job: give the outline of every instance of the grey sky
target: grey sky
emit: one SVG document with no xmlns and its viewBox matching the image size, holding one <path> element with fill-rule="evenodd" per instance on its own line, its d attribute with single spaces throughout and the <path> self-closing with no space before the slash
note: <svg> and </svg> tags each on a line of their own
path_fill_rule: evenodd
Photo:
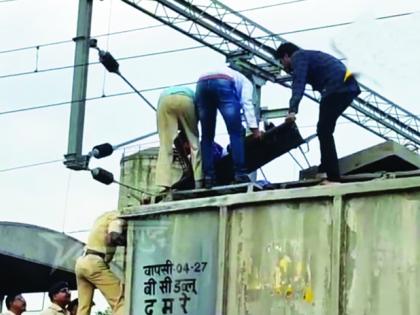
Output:
<svg viewBox="0 0 420 315">
<path fill-rule="evenodd" d="M 356 21 L 353 25 L 284 35 L 286 39 L 293 41 L 304 47 L 332 52 L 331 45 L 333 41 L 349 59 L 351 65 L 363 74 L 361 80 L 398 104 L 418 114 L 415 88 L 419 82 L 416 58 L 420 49 L 418 37 L 414 31 L 419 29 L 419 14 L 377 21 L 372 18 L 394 14 L 417 11 L 420 4 L 407 0 L 396 3 L 389 1 L 344 1 L 339 4 L 333 1 L 307 0 L 302 2 L 245 12 L 248 16 L 274 32 L 282 33 L 312 27 L 351 21 Z M 60 163 L 42 166 L 0 173 L 0 184 L 2 188 L 2 219 L 32 223 L 68 231 L 88 228 L 99 212 L 116 207 L 118 186 L 104 186 L 92 180 L 87 172 L 70 172 Z M 0 3 L 1 42 L 0 51 L 41 44 L 36 65 L 36 49 L 0 54 L 0 75 L 71 65 L 73 61 L 74 42 L 42 47 L 46 43 L 69 40 L 74 36 L 77 20 L 77 1 L 20 0 Z M 0 116 L 0 169 L 61 158 L 67 149 L 69 105 Z M 155 114 L 135 95 L 121 96 L 87 102 L 84 141 L 84 152 L 88 151 L 93 145 L 108 141 L 115 144 L 155 130 Z M 121 61 L 121 71 L 140 90 L 194 81 L 203 70 L 224 62 L 224 58 L 206 47 L 182 52 Z M 59 70 L 0 79 L 0 111 L 4 111 L 70 100 L 72 69 Z M 146 30 L 98 38 L 100 46 L 111 51 L 116 58 L 200 45 L 192 40 L 166 27 Z M 94 1 L 92 35 L 160 24 L 118 0 Z M 342 119 L 336 133 L 339 155 L 345 155 L 374 144 L 382 140 Z M 131 90 L 117 76 L 106 74 L 101 65 L 92 65 L 89 70 L 88 98 Z M 299 168 L 286 156 L 266 167 L 273 181 L 295 179 Z M 290 92 L 286 89 L 268 83 L 263 89 L 263 106 L 286 107 Z M 313 134 L 317 116 L 317 106 L 310 102 L 303 102 L 298 120 L 303 135 Z M 110 170 L 117 176 L 122 150 L 109 158 L 92 162 L 92 166 L 98 165 Z M 280 1 L 231 1 L 225 3 L 238 10 L 279 3 Z M 309 157 L 312 164 L 318 164 L 319 153 L 316 140 L 311 143 Z M 155 104 L 160 90 L 144 94 Z M 222 134 L 219 141 L 226 142 L 224 126 L 221 122 L 218 133 Z M 91 61 L 97 61 L 96 53 L 91 51 Z M 154 142 L 155 138 L 143 142 Z"/>
<path fill-rule="evenodd" d="M 362 73 L 361 81 L 381 94 L 414 113 L 419 114 L 417 89 L 420 85 L 419 41 L 420 17 L 420 4 L 419 0 L 385 1 L 348 0 L 344 1 L 322 0 L 306 0 L 301 2 L 246 12 L 244 14 L 274 32 L 280 33 L 331 24 L 354 21 L 353 25 L 284 35 L 287 40 L 293 41 L 305 48 L 316 49 L 334 53 L 331 47 L 333 41 L 347 57 L 354 70 Z M 60 162 L 48 165 L 4 172 L 0 172 L 0 220 L 30 223 L 68 232 L 87 229 L 100 213 L 117 207 L 118 185 L 105 186 L 92 180 L 89 173 L 69 171 Z M 33 163 L 61 159 L 67 150 L 68 121 L 70 109 L 68 104 L 51 108 L 4 115 L 0 115 L 0 170 Z M 67 40 L 75 36 L 78 0 L 17 0 L 0 3 L 0 51 Z M 152 131 L 156 128 L 154 112 L 135 95 L 120 96 L 87 102 L 84 139 L 84 153 L 94 145 L 104 142 L 116 144 Z M 199 74 L 210 67 L 224 62 L 224 57 L 206 47 L 182 52 L 120 61 L 121 72 L 140 90 L 195 81 Z M 0 78 L 0 112 L 71 100 L 72 69 Z M 98 44 L 118 58 L 200 45 L 166 26 L 106 37 L 98 37 Z M 72 65 L 74 53 L 74 42 L 41 47 L 38 52 L 38 64 L 36 49 L 0 54 L 0 76 L 16 73 Z M 91 35 L 95 35 L 160 24 L 154 20 L 118 0 L 95 1 Z M 339 156 L 346 155 L 383 141 L 377 137 L 342 119 L 336 129 L 336 139 Z M 89 70 L 88 97 L 131 91 L 117 76 L 106 74 L 101 65 L 92 65 Z M 297 179 L 299 169 L 287 155 L 263 168 L 271 181 L 283 181 Z M 316 104 L 304 100 L 301 104 L 297 122 L 304 137 L 314 133 L 318 109 Z M 262 106 L 287 107 L 290 91 L 268 83 L 263 89 Z M 119 161 L 123 151 L 118 151 L 110 158 L 92 161 L 91 166 L 101 166 L 119 176 Z M 273 0 L 245 1 L 231 0 L 224 3 L 238 10 L 279 3 Z M 314 166 L 319 163 L 319 151 L 316 139 L 311 143 L 308 157 Z M 219 119 L 218 142 L 226 143 L 224 124 Z M 418 12 L 407 16 L 378 20 L 373 18 L 407 12 Z M 152 103 L 156 103 L 160 90 L 144 93 Z M 156 137 L 145 141 L 142 147 L 157 146 Z M 91 61 L 97 61 L 97 54 L 92 50 Z M 83 232 L 73 236 L 84 238 Z"/>
</svg>

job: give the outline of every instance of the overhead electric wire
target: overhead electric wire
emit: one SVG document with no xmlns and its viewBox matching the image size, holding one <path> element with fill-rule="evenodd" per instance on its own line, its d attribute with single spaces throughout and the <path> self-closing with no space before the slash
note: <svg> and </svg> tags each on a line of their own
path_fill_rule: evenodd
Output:
<svg viewBox="0 0 420 315">
<path fill-rule="evenodd" d="M 128 91 L 126 92 L 121 92 L 112 94 L 96 96 L 92 97 L 86 97 L 88 98 L 72 101 L 65 101 L 53 103 L 34 106 L 22 108 L 6 111 L 0 112 L 0 116 L 5 115 L 34 110 L 38 110 L 52 107 L 56 107 L 73 103 L 76 103 L 82 101 L 91 101 L 105 98 L 118 97 L 137 93 L 133 91 Z M 182 83 L 156 87 L 146 89 L 138 90 L 141 92 L 150 92 L 164 89 L 173 86 L 179 86 L 192 85 L 197 83 L 195 80 L 190 82 Z M 305 125 L 303 126 L 299 126 L 299 128 L 311 128 L 315 125 Z M 346 122 L 336 123 L 339 124 L 348 124 L 353 122 L 347 121 Z M 420 114 L 414 116 L 420 117 Z"/>
<path fill-rule="evenodd" d="M 299 33 L 304 32 L 320 30 L 325 29 L 338 27 L 350 25 L 354 23 L 353 21 L 351 22 L 346 22 L 331 24 L 321 26 L 306 28 L 298 30 L 283 32 L 277 34 L 275 34 L 280 36 Z M 407 16 L 418 12 L 416 11 L 412 11 L 414 12 L 409 12 L 398 14 L 391 15 L 375 18 L 375 20 L 382 20 L 391 18 L 395 18 Z"/>
<path fill-rule="evenodd" d="M 44 165 L 56 163 L 66 161 L 63 159 L 58 159 L 56 160 L 52 160 L 21 165 L 8 168 L 4 169 L 0 169 L 0 172 L 5 172 L 18 170 L 26 168 L 30 168 Z M 127 141 L 123 143 L 122 143 L 115 148 L 115 151 L 119 151 L 124 149 L 127 148 L 135 146 L 133 144 L 132 146 L 132 141 Z M 146 137 L 150 137 L 156 135 L 157 133 L 153 132 L 137 138 L 138 141 L 145 139 Z M 154 142 L 150 142 L 142 143 L 142 145 L 147 145 L 153 143 L 157 143 L 160 141 L 152 141 Z"/>
<path fill-rule="evenodd" d="M 239 10 L 235 11 L 239 13 L 254 11 L 264 9 L 281 6 L 283 5 L 294 4 L 292 3 L 303 2 L 307 0 L 293 0 L 289 1 L 283 2 L 267 5 L 251 8 Z M 225 14 L 228 15 L 230 14 Z"/>
<path fill-rule="evenodd" d="M 76 65 L 70 65 L 51 68 L 43 69 L 40 70 L 36 68 L 35 70 L 9 74 L 4 75 L 0 75 L 0 79 L 42 73 L 67 69 L 71 69 L 77 67 L 88 65 L 95 65 L 100 63 L 98 62 L 89 62 L 91 63 Z M 176 49 L 162 51 L 137 55 L 129 56 L 116 59 L 120 61 L 134 59 L 153 56 L 173 53 L 186 51 L 208 47 L 205 45 L 199 45 L 197 46 L 193 46 Z M 321 26 L 290 31 L 274 34 L 280 36 L 303 32 L 320 30 L 324 29 L 337 27 L 349 25 L 354 22 L 343 22 L 345 23 L 340 23 Z M 410 15 L 416 12 L 408 12 L 405 13 L 381 17 L 377 18 L 377 20 L 382 19 L 392 18 L 405 16 Z M 41 46 L 30 46 L 30 48 L 38 48 Z M 112 33 L 108 34 L 100 35 L 101 36 L 105 36 L 112 35 Z M 122 31 L 119 33 L 127 32 L 132 30 Z M 266 36 L 257 37 L 258 40 Z M 8 51 L 2 51 L 5 52 L 9 52 L 14 50 L 10 50 Z M 2 53 L 0 50 L 0 54 Z"/>
<path fill-rule="evenodd" d="M 68 176 L 68 180 L 67 180 L 65 196 L 63 212 L 62 228 L 62 232 L 65 232 L 66 220 L 67 220 L 68 204 L 70 192 L 70 187 L 71 177 L 73 173 L 74 172 L 69 172 Z"/>
<path fill-rule="evenodd" d="M 13 167 L 4 169 L 0 169 L 0 172 L 5 172 L 28 168 L 50 164 L 64 161 L 64 159 L 56 159 L 58 160 L 53 160 L 23 165 Z M 133 145 L 131 141 L 126 141 L 115 148 L 115 151 L 118 151 L 129 148 L 138 147 L 138 145 Z M 153 144 L 159 143 L 158 139 L 153 141 L 143 142 L 142 141 L 141 146 L 147 146 Z M 305 126 L 299 126 L 300 129 L 305 128 L 313 128 L 317 125 L 307 125 Z M 228 136 L 228 132 L 223 132 L 221 133 L 217 133 L 216 136 Z M 350 124 L 350 121 L 345 121 L 343 122 L 338 122 L 337 125 Z M 303 169 L 303 167 L 297 162 L 295 157 L 289 152 L 289 153 L 298 165 Z M 306 158 L 306 155 L 303 154 L 306 161 L 309 166 L 309 162 Z M 146 136 L 154 136 L 151 133 Z M 139 141 L 143 139 L 143 137 L 139 137 Z M 133 91 L 129 93 L 134 93 Z"/>
<path fill-rule="evenodd" d="M 354 21 L 349 21 L 351 22 L 346 22 L 333 24 L 325 25 L 309 28 L 295 30 L 291 31 L 277 33 L 273 34 L 275 35 L 281 36 L 290 34 L 310 31 L 317 30 L 328 29 L 328 28 L 344 26 L 349 25 L 354 23 Z M 150 29 L 163 27 L 168 26 L 165 24 L 157 24 L 155 25 L 119 31 L 97 35 L 92 37 L 96 38 L 123 34 Z M 407 16 L 417 13 L 419 11 L 412 11 L 403 13 L 384 16 L 376 18 L 374 20 L 382 20 Z M 280 6 L 281 4 L 271 5 L 254 8 L 241 10 L 235 11 L 239 13 L 253 11 L 262 8 L 277 6 Z M 292 2 L 296 2 L 305 1 L 307 0 L 297 0 Z M 172 23 L 175 24 L 185 23 L 184 21 L 180 22 Z M 256 37 L 256 39 L 260 38 L 264 38 L 265 36 L 260 37 Z M 35 46 L 30 48 L 35 48 Z M 0 50 L 0 54 L 2 53 Z"/>
<path fill-rule="evenodd" d="M 22 47 L 0 51 L 0 54 L 10 53 L 25 50 L 34 49 L 38 49 L 44 47 L 62 44 L 69 43 L 73 42 L 73 38 L 69 40 L 65 40 L 41 44 Z M 103 34 L 99 34 L 91 37 L 97 38 L 109 36 L 118 35 L 139 31 L 168 26 L 164 24 L 155 24 L 157 25 L 152 25 L 138 28 L 128 29 L 120 31 L 110 32 Z M 290 34 L 309 31 L 322 29 L 327 28 L 343 26 L 348 25 L 355 22 L 345 22 L 343 23 L 339 23 L 298 30 L 286 32 L 283 32 L 275 34 L 280 36 Z M 305 0 L 295 0 L 293 1 L 283 2 L 276 4 L 263 6 L 235 11 L 239 13 L 255 11 L 260 9 L 264 9 L 293 3 L 298 2 L 307 1 Z M 418 12 L 413 10 L 412 12 L 408 12 L 399 14 L 380 17 L 376 18 L 376 20 L 379 20 L 404 16 L 411 15 Z M 177 23 L 183 23 L 182 21 Z M 12 1 L 14 0 L 7 0 Z"/>
<path fill-rule="evenodd" d="M 65 40 L 47 43 L 45 44 L 34 45 L 22 47 L 0 51 L 0 54 L 4 54 L 8 53 L 17 52 L 25 50 L 36 49 L 44 47 L 62 44 L 71 43 L 75 40 L 71 39 L 69 40 Z M 118 35 L 132 32 L 151 29 L 156 28 L 158 28 L 166 26 L 165 24 L 156 24 L 158 25 L 154 25 L 137 28 L 118 31 L 109 33 L 99 34 L 94 36 L 90 36 L 93 38 L 97 38 L 109 36 Z"/>
<path fill-rule="evenodd" d="M 72 65 L 70 66 L 65 66 L 41 70 L 35 69 L 35 71 L 20 73 L 20 74 L 0 76 L 0 78 L 5 78 L 14 76 L 18 76 L 62 70 L 85 65 Z M 22 169 L 60 162 L 63 162 L 63 158 L 58 160 L 54 160 L 19 166 L 6 169 L 0 169 L 0 172 L 3 172 Z M 354 22 L 349 22 L 347 23 L 341 23 L 328 25 L 320 27 L 306 29 L 289 32 L 280 33 L 277 35 L 285 35 L 295 33 L 318 30 L 323 29 L 348 25 Z M 0 115 L 5 114 L 9 114 L 18 112 L 63 105 L 72 103 L 71 101 L 69 102 L 63 102 L 38 106 L 30 108 L 23 109 L 5 112 L 0 112 Z M 33 46 L 32 47 L 5 51 L 0 51 L 0 54 L 3 53 L 18 51 L 28 49 L 35 49 L 39 50 L 40 47 L 43 47 L 60 44 L 71 42 L 72 40 L 64 41 Z M 113 97 L 127 95 L 135 93 L 136 92 L 123 92 L 121 93 L 112 94 L 107 96 L 103 95 L 99 97 L 86 98 L 85 100 L 88 101 L 108 97 Z M 258 9 L 273 7 L 280 5 L 304 1 L 306 0 L 295 0 L 275 5 L 271 5 L 243 10 L 237 12 L 243 12 L 252 11 Z M 172 53 L 173 51 L 160 52 L 160 53 L 141 55 L 125 57 L 117 60 L 122 60 L 131 59 L 168 53 Z M 129 32 L 128 30 L 119 32 L 105 34 L 96 36 L 97 37 L 108 36 L 116 34 L 121 34 Z M 191 48 L 185 48 L 176 51 L 181 51 L 207 47 L 203 45 L 204 46 L 198 46 Z M 387 17 L 396 17 L 408 15 L 413 13 L 407 13 Z M 146 89 L 142 92 L 163 89 L 161 88 Z M 15 1 L 17 0 L 0 0 L 0 3 Z M 161 27 L 166 25 L 158 25 L 147 27 L 148 28 Z M 87 63 L 89 65 L 100 64 L 98 62 Z M 63 229 L 64 231 L 65 217 L 64 215 L 63 224 Z M 265 175 L 261 169 L 262 174 L 265 178 Z M 297 162 L 292 154 L 292 158 Z M 385 19 L 383 17 L 377 19 Z M 194 82 L 187 84 L 193 84 Z M 123 186 L 122 184 L 117 182 L 119 184 Z"/>
<path fill-rule="evenodd" d="M 131 56 L 119 58 L 116 60 L 125 60 L 172 53 L 207 47 L 204 44 L 199 46 L 195 46 L 163 51 Z M 25 111 L 34 110 L 58 106 L 73 103 L 70 101 L 61 102 L 36 106 L 14 110 L 0 112 L 1 115 L 16 113 Z M 38 73 L 53 71 L 77 67 L 82 65 L 71 65 L 59 67 L 39 70 L 29 72 L 25 72 L 0 76 L 0 78 Z M 310 28 L 280 33 L 278 34 L 281 35 L 302 32 L 347 25 L 354 22 L 348 22 L 346 23 L 341 23 L 321 26 L 321 27 Z M 113 94 L 98 96 L 96 97 L 86 98 L 85 101 L 89 101 L 107 97 L 115 97 L 127 95 L 135 93 L 136 92 L 121 92 Z M 391 15 L 377 18 L 377 20 L 404 16 L 416 13 L 414 12 Z M 158 90 L 166 87 L 158 87 L 154 88 L 141 90 L 143 92 Z M 44 46 L 62 43 L 67 41 L 62 41 L 42 45 Z M 264 7 L 257 7 L 259 8 L 246 9 L 239 12 L 255 10 Z M 87 65 L 94 65 L 99 64 L 99 62 L 92 62 Z M 191 82 L 178 85 L 183 85 L 193 84 L 196 82 Z M 32 46 L 29 48 L 39 48 L 40 44 L 36 46 Z M 155 25 L 157 26 L 145 27 L 148 28 L 161 26 L 165 25 Z M 102 36 L 112 35 L 114 33 L 109 33 Z M 119 32 L 119 33 L 131 31 L 133 30 L 130 30 Z M 81 99 L 73 102 L 83 101 Z M 301 128 L 309 127 L 307 125 Z M 305 0 L 297 0 L 301 2 Z M 276 6 L 275 4 L 270 6 Z"/>
<path fill-rule="evenodd" d="M 0 112 L 0 116 L 5 115 L 28 111 L 34 110 L 38 110 L 52 107 L 56 107 L 73 103 L 76 103 L 82 101 L 91 101 L 105 98 L 118 97 L 137 93 L 133 91 L 128 91 L 126 92 L 121 92 L 112 94 L 96 96 L 92 97 L 86 97 L 88 98 L 72 101 L 65 101 L 59 102 L 40 105 L 22 108 L 6 111 Z M 139 90 L 141 92 L 150 92 L 160 90 L 162 90 L 171 86 L 181 86 L 197 84 L 195 80 L 190 82 L 162 86 L 145 89 Z M 304 126 L 300 126 L 300 128 L 307 128 L 314 127 L 311 125 Z M 339 124 L 352 123 L 350 122 L 344 122 L 342 123 L 337 123 Z M 420 118 L 420 113 L 419 115 L 415 115 Z"/>
<path fill-rule="evenodd" d="M 69 40 L 65 40 L 47 43 L 45 44 L 34 45 L 21 47 L 17 48 L 4 50 L 0 51 L 0 54 L 4 54 L 9 53 L 23 51 L 23 50 L 38 49 L 44 47 L 57 45 L 67 43 L 73 42 L 73 39 Z"/>
<path fill-rule="evenodd" d="M 90 232 L 91 229 L 89 228 L 84 228 L 86 229 L 82 229 L 70 231 L 65 231 L 66 234 L 72 234 L 81 233 L 85 233 Z"/>
<path fill-rule="evenodd" d="M 65 40 L 36 45 L 34 45 L 1 51 L 0 50 L 0 54 L 15 52 L 24 50 L 35 49 L 43 47 L 73 42 L 73 38 L 69 40 Z M 157 25 L 152 25 L 138 28 L 123 30 L 122 31 L 110 32 L 104 34 L 100 34 L 92 37 L 97 38 L 101 37 L 117 35 L 138 31 L 156 28 L 165 27 L 165 24 L 155 24 Z M 306 0 L 291 0 L 293 1 L 281 2 L 276 4 L 266 5 L 258 7 L 251 8 L 235 11 L 239 13 L 254 11 L 279 6 L 290 4 L 297 2 L 308 1 Z M 17 1 L 15 0 L 0 0 L 0 1 Z M 178 22 L 179 24 L 183 22 Z"/>
<path fill-rule="evenodd" d="M 121 92 L 107 95 L 103 95 L 94 97 L 90 97 L 83 99 L 73 101 L 66 101 L 36 106 L 7 111 L 1 112 L 0 111 L 0 115 L 4 115 L 33 110 L 35 110 L 47 108 L 60 106 L 68 104 L 75 103 L 82 101 L 90 101 L 104 98 L 113 97 L 123 96 L 137 93 L 133 91 L 129 91 L 127 92 Z M 196 83 L 196 81 L 192 81 L 194 82 L 189 82 L 172 85 L 161 86 L 147 89 L 139 90 L 141 92 L 148 92 L 160 90 L 167 88 L 171 86 L 180 86 L 191 85 Z"/>
<path fill-rule="evenodd" d="M 107 30 L 109 34 L 111 29 L 111 24 L 112 10 L 113 0 L 112 0 L 108 3 L 110 3 L 109 7 L 108 22 L 108 28 Z M 106 84 L 107 72 L 105 68 L 103 70 L 103 75 L 102 90 L 102 94 L 105 95 L 105 88 Z M 107 36 L 106 39 L 106 51 L 110 50 L 109 49 L 109 42 L 110 36 Z"/>
<path fill-rule="evenodd" d="M 56 163 L 65 161 L 63 160 L 65 159 L 55 159 L 57 160 L 53 160 L 47 161 L 34 163 L 23 165 L 12 167 L 10 168 L 0 169 L 0 172 L 6 172 L 11 171 L 18 170 L 26 168 L 30 168 L 43 165 Z"/>
<path fill-rule="evenodd" d="M 100 64 L 99 60 L 94 62 L 91 62 L 83 64 L 71 65 L 57 67 L 38 70 L 29 71 L 17 73 L 2 75 L 1 74 L 0 79 L 27 75 L 55 71 L 66 69 L 70 69 L 83 66 L 90 65 L 95 65 Z M 199 46 L 193 46 L 176 49 L 160 51 L 156 52 L 148 53 L 137 55 L 128 56 L 126 57 L 116 58 L 116 60 L 121 61 L 140 58 L 149 57 L 159 55 L 175 53 L 190 50 L 198 49 L 206 47 L 201 45 Z"/>
</svg>

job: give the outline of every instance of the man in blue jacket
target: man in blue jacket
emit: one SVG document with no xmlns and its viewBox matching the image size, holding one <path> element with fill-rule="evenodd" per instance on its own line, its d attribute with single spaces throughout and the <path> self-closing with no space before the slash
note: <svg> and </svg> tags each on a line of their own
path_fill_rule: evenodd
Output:
<svg viewBox="0 0 420 315">
<path fill-rule="evenodd" d="M 306 84 L 312 85 L 313 89 L 321 93 L 319 116 L 317 127 L 317 132 L 320 144 L 321 160 L 319 171 L 327 173 L 327 180 L 331 182 L 340 182 L 340 177 L 337 154 L 333 134 L 336 124 L 338 118 L 352 102 L 361 92 L 356 79 L 340 60 L 328 54 L 319 51 L 305 50 L 300 48 L 292 43 L 283 43 L 278 48 L 276 52 L 276 56 L 283 66 L 285 71 L 291 74 L 293 79 L 292 88 L 292 96 L 289 103 L 289 113 L 286 118 L 286 122 L 295 122 L 299 104 L 303 96 Z"/>
</svg>

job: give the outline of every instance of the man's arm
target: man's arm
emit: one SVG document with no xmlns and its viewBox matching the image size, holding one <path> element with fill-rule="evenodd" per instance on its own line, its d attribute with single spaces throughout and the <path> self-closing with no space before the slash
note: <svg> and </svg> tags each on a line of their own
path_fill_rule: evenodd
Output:
<svg viewBox="0 0 420 315">
<path fill-rule="evenodd" d="M 292 57 L 292 67 L 293 71 L 292 76 L 293 81 L 292 86 L 292 96 L 289 102 L 289 113 L 297 114 L 298 110 L 299 104 L 303 96 L 305 89 L 307 77 L 308 67 L 308 59 L 306 55 L 302 52 L 298 51 Z"/>
<path fill-rule="evenodd" d="M 240 78 L 242 82 L 241 101 L 246 121 L 246 122 L 254 137 L 255 138 L 261 138 L 261 133 L 258 127 L 254 106 L 252 102 L 253 96 L 253 84 L 244 76 L 242 74 Z"/>
<path fill-rule="evenodd" d="M 107 245 L 114 246 L 125 246 L 126 244 L 126 222 L 121 219 L 117 219 L 112 221 L 109 225 L 107 233 L 106 238 Z"/>
<path fill-rule="evenodd" d="M 107 234 L 107 245 L 114 246 L 125 246 L 126 244 L 126 235 L 125 233 L 119 234 L 121 233 L 112 232 Z"/>
</svg>

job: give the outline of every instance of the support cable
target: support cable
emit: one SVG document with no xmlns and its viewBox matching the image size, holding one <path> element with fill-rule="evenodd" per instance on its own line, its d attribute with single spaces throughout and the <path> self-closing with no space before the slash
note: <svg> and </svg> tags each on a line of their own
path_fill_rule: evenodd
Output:
<svg viewBox="0 0 420 315">
<path fill-rule="evenodd" d="M 119 149 L 135 142 L 140 141 L 155 135 L 159 132 L 155 131 L 145 135 L 126 141 L 117 145 L 112 145 L 109 143 L 105 143 L 98 145 L 94 146 L 88 155 L 94 157 L 98 159 L 108 156 L 109 156 L 115 151 Z"/>
<path fill-rule="evenodd" d="M 152 105 L 150 101 L 144 97 L 142 93 L 138 90 L 119 72 L 117 73 L 115 73 L 119 76 L 134 90 L 137 95 L 141 97 L 146 104 L 153 110 L 156 112 L 156 108 Z"/>
<path fill-rule="evenodd" d="M 34 72 L 38 72 L 39 60 L 39 46 L 37 46 L 36 49 L 36 63 Z"/>
<path fill-rule="evenodd" d="M 65 105 L 73 103 L 71 101 L 64 101 L 60 102 L 48 104 L 29 107 L 19 109 L 0 112 L 0 116 L 5 115 L 28 111 L 35 110 L 43 109 Z M 119 97 L 137 93 L 133 91 L 128 91 L 126 92 L 121 92 L 107 95 L 103 96 L 98 96 L 86 98 L 85 97 L 84 101 L 91 101 L 105 98 L 114 97 Z M 191 81 L 193 82 L 179 83 L 181 84 L 161 86 L 147 89 L 140 90 L 138 91 L 142 93 L 156 91 L 161 90 L 167 88 L 171 86 L 178 86 L 191 85 L 196 83 L 196 81 Z M 73 102 L 79 102 L 82 100 L 77 100 Z"/>
<path fill-rule="evenodd" d="M 261 166 L 259 169 L 261 173 L 264 178 L 265 181 L 268 182 L 269 182 Z"/>
<path fill-rule="evenodd" d="M 301 29 L 283 32 L 275 33 L 273 35 L 281 36 L 305 32 L 320 30 L 350 25 L 354 23 L 354 21 L 349 21 L 351 22 L 346 22 L 324 25 Z M 4 54 L 16 52 L 24 50 L 35 49 L 42 47 L 52 46 L 57 45 L 68 43 L 72 43 L 73 39 L 65 40 L 36 45 L 28 46 L 0 51 L 0 54 Z M 109 36 L 119 35 L 128 33 L 156 28 L 165 27 L 165 24 L 158 24 L 154 25 L 143 27 L 118 31 L 110 33 L 99 34 L 92 37 L 99 38 Z M 417 11 L 411 11 L 409 12 L 379 17 L 374 20 L 383 20 L 402 17 L 412 15 L 419 12 Z M 252 11 L 252 9 L 247 9 L 236 11 L 239 13 L 247 11 Z M 307 1 L 305 0 L 298 0 L 294 2 Z M 256 37 L 256 39 L 260 39 L 263 37 Z M 175 24 L 182 23 L 180 22 L 174 23 Z"/>
<path fill-rule="evenodd" d="M 136 87 L 123 76 L 119 69 L 119 64 L 115 58 L 113 57 L 109 51 L 105 51 L 100 49 L 97 45 L 97 40 L 92 38 L 89 42 L 90 48 L 96 49 L 98 51 L 99 59 L 100 62 L 109 72 L 117 74 L 120 77 L 127 83 L 144 102 L 156 112 L 156 109 L 147 98 L 144 97 L 140 91 L 136 89 Z"/>
<path fill-rule="evenodd" d="M 132 32 L 150 29 L 164 27 L 167 25 L 161 24 L 157 24 L 155 25 L 147 26 L 138 28 L 123 30 L 122 31 L 110 32 L 103 34 L 99 34 L 93 37 L 99 38 L 100 37 L 104 37 L 124 34 Z M 27 46 L 8 50 L 0 51 L 0 54 L 10 53 L 25 50 L 33 49 L 39 47 L 43 47 L 56 45 L 75 42 L 71 39 L 69 40 L 65 40 L 36 45 L 37 46 Z M 237 11 L 241 13 L 246 12 L 256 11 L 262 9 L 266 9 L 270 8 L 294 3 L 299 2 L 308 1 L 306 0 L 291 0 L 293 1 L 281 2 L 276 4 L 266 5 L 258 7 L 250 8 Z M 0 0 L 0 3 L 10 1 L 17 1 L 15 0 Z"/>
<path fill-rule="evenodd" d="M 62 162 L 65 160 L 63 159 L 56 159 L 58 160 L 53 160 L 41 162 L 34 163 L 18 166 L 9 168 L 1 169 L 0 168 L 0 172 L 6 172 L 11 171 L 18 170 L 26 168 L 30 168 L 43 165 L 51 164 L 55 163 Z"/>
<path fill-rule="evenodd" d="M 71 180 L 72 172 L 69 172 L 68 178 L 66 186 L 65 198 L 64 205 L 63 214 L 62 227 L 62 231 L 64 234 L 66 224 L 68 208 L 69 195 L 70 191 L 70 184 Z"/>
<path fill-rule="evenodd" d="M 308 159 L 307 158 L 305 153 L 301 147 L 300 145 L 298 148 L 305 160 L 309 168 L 311 166 Z"/>
<path fill-rule="evenodd" d="M 35 167 L 50 164 L 56 163 L 65 161 L 63 160 L 65 159 L 59 159 L 55 160 L 51 160 L 47 161 L 28 164 L 11 167 L 10 168 L 0 169 L 0 172 L 5 172 L 18 170 L 22 169 Z M 114 151 L 120 150 L 132 143 L 143 140 L 157 134 L 157 131 L 155 131 L 147 134 L 119 144 L 113 147 Z M 95 153 L 93 149 L 90 153 L 93 157 Z"/>
<path fill-rule="evenodd" d="M 73 65 L 63 66 L 38 70 L 37 68 L 33 71 L 28 71 L 3 75 L 0 75 L 0 79 L 34 74 L 67 69 L 71 69 L 75 67 L 98 64 L 98 62 L 93 62 L 88 64 L 78 65 Z M 136 55 L 120 58 L 117 60 L 125 60 L 145 57 L 171 53 L 184 51 L 203 48 L 208 47 L 205 45 L 198 45 L 200 46 L 195 46 L 163 51 L 149 54 Z M 349 25 L 354 22 L 345 22 L 341 23 L 326 25 L 322 26 L 284 32 L 273 34 L 279 36 L 287 35 L 304 32 L 319 30 Z M 67 41 L 53 42 L 53 43 L 41 45 L 24 47 L 10 50 L 0 51 L 0 54 L 35 48 L 38 51 L 40 47 L 42 47 L 70 42 L 73 40 L 69 40 Z M 94 37 L 101 37 L 118 34 L 122 34 L 139 30 L 143 30 L 152 27 L 144 27 L 146 28 L 141 28 L 118 32 L 99 35 Z M 376 20 L 391 18 L 401 17 L 413 14 L 418 11 L 413 11 L 415 12 L 411 12 L 394 15 L 386 16 L 377 18 Z M 153 27 L 163 26 L 167 26 L 163 24 L 160 24 Z M 256 37 L 256 39 L 262 39 L 265 37 Z"/>
<path fill-rule="evenodd" d="M 113 0 L 111 0 L 110 3 L 109 7 L 108 22 L 108 27 L 107 31 L 109 35 L 110 34 L 111 26 L 111 21 Z M 107 71 L 103 70 L 103 78 L 102 91 L 102 95 L 105 95 L 106 75 L 106 72 Z M 106 50 L 109 50 L 109 47 L 110 35 L 106 36 Z"/>
<path fill-rule="evenodd" d="M 109 185 L 113 183 L 117 184 L 120 186 L 151 196 L 155 196 L 162 195 L 159 193 L 153 193 L 148 191 L 144 189 L 140 189 L 129 185 L 124 184 L 114 179 L 114 177 L 112 173 L 105 170 L 105 169 L 99 167 L 92 169 L 88 169 L 94 179 L 104 184 Z"/>
<path fill-rule="evenodd" d="M 17 73 L 13 73 L 4 75 L 0 75 L 0 79 L 28 75 L 38 73 L 42 73 L 61 70 L 68 69 L 73 69 L 77 67 L 81 67 L 100 64 L 100 62 L 96 61 L 95 62 L 91 62 L 83 64 L 69 65 L 63 66 L 44 69 L 37 69 L 33 71 L 26 71 Z M 181 52 L 190 50 L 199 49 L 205 48 L 205 46 L 201 45 L 199 46 L 193 46 L 176 49 L 168 50 L 161 51 L 143 54 L 135 55 L 124 57 L 118 58 L 117 60 L 121 61 L 125 60 L 141 58 L 174 53 Z"/>
<path fill-rule="evenodd" d="M 304 169 L 300 163 L 298 161 L 293 155 L 290 151 L 288 153 L 292 158 L 295 162 L 300 168 L 302 170 Z"/>
</svg>

